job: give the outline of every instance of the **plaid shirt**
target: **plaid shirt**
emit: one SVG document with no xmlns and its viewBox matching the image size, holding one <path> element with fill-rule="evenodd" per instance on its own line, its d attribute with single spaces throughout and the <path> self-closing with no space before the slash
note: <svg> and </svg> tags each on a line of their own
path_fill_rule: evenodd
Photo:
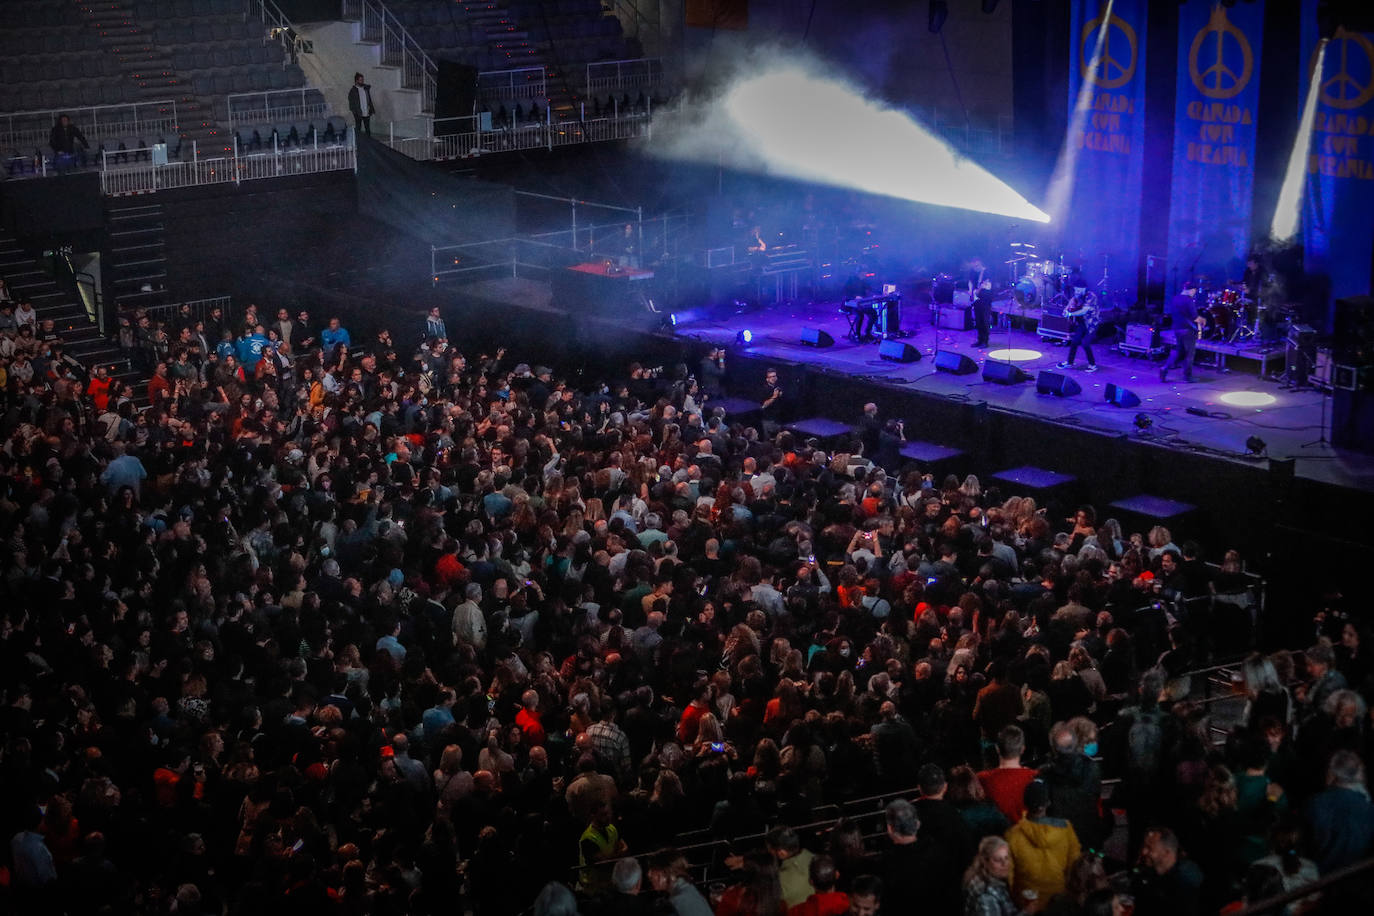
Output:
<svg viewBox="0 0 1374 916">
<path fill-rule="evenodd" d="M 628 739 L 624 733 L 615 723 L 602 721 L 593 724 L 587 728 L 586 733 L 589 738 L 593 752 L 603 763 L 614 766 L 618 769 L 628 768 L 631 762 L 631 751 Z"/>
</svg>

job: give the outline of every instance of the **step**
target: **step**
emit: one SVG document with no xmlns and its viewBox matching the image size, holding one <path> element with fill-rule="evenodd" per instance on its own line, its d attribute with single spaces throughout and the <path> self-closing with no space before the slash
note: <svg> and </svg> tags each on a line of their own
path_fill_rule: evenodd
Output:
<svg viewBox="0 0 1374 916">
<path fill-rule="evenodd" d="M 164 226 L 160 223 L 157 225 L 143 228 L 129 229 L 109 232 L 111 239 L 120 238 L 126 238 L 132 236 L 145 235 L 149 233 L 159 233 L 164 231 Z"/>
<path fill-rule="evenodd" d="M 135 285 L 140 286 L 145 283 L 151 283 L 154 281 L 164 281 L 168 278 L 165 271 L 160 272 L 144 274 L 128 277 L 118 277 L 114 279 L 115 286 L 126 285 Z M 150 290 L 142 292 L 151 292 L 156 290 Z"/>
<path fill-rule="evenodd" d="M 165 257 L 156 257 L 156 258 L 136 260 L 132 261 L 120 261 L 114 265 L 115 269 L 121 271 L 128 268 L 141 267 L 158 264 L 165 264 L 167 260 Z"/>
<path fill-rule="evenodd" d="M 165 242 L 159 239 L 145 243 L 119 247 L 112 247 L 111 253 L 117 256 L 129 256 L 134 252 L 142 252 L 148 249 L 165 250 Z M 133 263 L 120 261 L 121 264 Z"/>
</svg>

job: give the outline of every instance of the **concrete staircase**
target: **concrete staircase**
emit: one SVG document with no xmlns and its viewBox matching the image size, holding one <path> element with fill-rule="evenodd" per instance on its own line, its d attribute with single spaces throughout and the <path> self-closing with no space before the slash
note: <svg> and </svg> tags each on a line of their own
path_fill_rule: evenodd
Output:
<svg viewBox="0 0 1374 916">
<path fill-rule="evenodd" d="M 58 281 L 50 259 L 45 259 L 24 248 L 12 234 L 0 233 L 0 275 L 4 275 L 16 302 L 27 301 L 33 304 L 40 322 L 52 319 L 68 353 L 89 368 L 99 364 L 125 369 L 123 356 L 113 342 L 101 334 L 70 282 Z"/>
<path fill-rule="evenodd" d="M 348 97 L 355 73 L 362 73 L 366 82 L 371 86 L 371 98 L 377 109 L 371 120 L 372 133 L 382 136 L 394 129 L 396 137 L 423 137 L 432 134 L 433 112 L 423 110 L 423 92 L 403 86 L 403 70 L 399 62 L 384 60 L 381 43 L 362 39 L 361 23 L 356 20 L 295 24 L 298 34 L 311 44 L 312 53 L 300 55 L 300 64 L 311 86 L 321 91 L 332 110 L 345 115 L 349 112 Z M 354 128 L 350 116 L 349 127 Z"/>
<path fill-rule="evenodd" d="M 107 205 L 107 222 L 110 228 L 112 262 L 109 266 L 117 311 L 121 313 L 134 308 L 167 304 L 167 264 L 165 254 L 165 228 L 163 206 L 147 196 L 131 198 L 109 198 Z"/>
</svg>

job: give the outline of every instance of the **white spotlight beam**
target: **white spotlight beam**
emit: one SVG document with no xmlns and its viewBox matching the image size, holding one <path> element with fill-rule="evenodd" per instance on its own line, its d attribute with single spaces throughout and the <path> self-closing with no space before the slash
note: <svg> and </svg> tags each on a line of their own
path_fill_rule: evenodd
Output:
<svg viewBox="0 0 1374 916">
<path fill-rule="evenodd" d="M 1063 219 L 1071 205 L 1076 165 L 1081 142 L 1096 90 L 1095 78 L 1099 70 L 1102 54 L 1114 7 L 1114 0 L 1108 0 L 1103 12 L 1086 73 L 1083 77 L 1062 147 L 1052 174 L 1047 196 L 1047 208 L 1052 218 L 1057 222 Z M 1070 65 L 1076 66 L 1077 46 L 1075 42 L 1074 62 Z"/>
<path fill-rule="evenodd" d="M 826 76 L 821 66 L 808 60 L 799 63 L 796 52 L 754 52 L 749 72 L 729 79 L 709 100 L 690 100 L 674 109 L 657 113 L 650 152 L 663 157 L 705 162 L 787 178 L 852 189 L 911 201 L 1042 222 L 1050 218 L 1015 190 L 971 160 L 959 155 L 942 139 L 904 113 L 874 102 L 839 78 Z"/>
<path fill-rule="evenodd" d="M 1328 39 L 1322 37 L 1316 55 L 1299 126 L 1290 154 L 1270 230 L 1270 238 L 1276 242 L 1286 242 L 1297 233 L 1316 109 L 1322 82 L 1324 59 Z"/>
<path fill-rule="evenodd" d="M 1048 223 L 1049 216 L 1029 202 L 1015 190 L 972 161 L 956 155 L 946 143 L 904 113 L 874 103 L 836 80 L 812 75 L 796 67 L 784 67 L 739 81 L 728 89 L 720 103 L 737 132 L 744 151 L 753 155 L 772 173 L 920 202 Z"/>
</svg>

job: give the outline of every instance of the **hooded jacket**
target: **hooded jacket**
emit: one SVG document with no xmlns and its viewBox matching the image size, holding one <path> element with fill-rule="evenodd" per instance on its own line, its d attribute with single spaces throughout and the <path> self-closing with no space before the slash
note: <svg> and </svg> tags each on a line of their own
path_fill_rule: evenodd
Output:
<svg viewBox="0 0 1374 916">
<path fill-rule="evenodd" d="M 1099 804 L 1101 796 L 1101 779 L 1100 770 L 1096 762 L 1079 753 L 1066 754 L 1056 753 L 1050 763 L 1040 769 L 1038 777 L 1046 783 L 1050 792 L 1050 815 L 1066 819 L 1072 824 L 1080 842 L 1092 848 L 1100 848 L 1103 834 Z"/>
<path fill-rule="evenodd" d="M 1018 901 L 1025 890 L 1035 890 L 1041 900 L 1047 900 L 1064 891 L 1067 868 L 1080 856 L 1080 844 L 1072 825 L 1066 819 L 1046 817 L 1036 819 L 1028 816 L 1011 827 L 1006 834 L 1013 861 L 1013 870 L 1010 878 L 1015 897 Z"/>
</svg>

